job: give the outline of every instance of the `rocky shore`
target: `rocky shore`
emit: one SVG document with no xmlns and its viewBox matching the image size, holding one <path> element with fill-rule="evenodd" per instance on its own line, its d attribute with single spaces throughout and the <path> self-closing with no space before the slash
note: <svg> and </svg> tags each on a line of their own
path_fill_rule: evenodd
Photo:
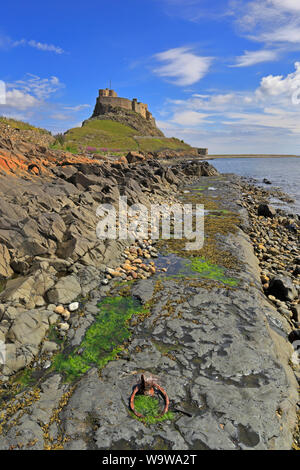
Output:
<svg viewBox="0 0 300 470">
<path fill-rule="evenodd" d="M 109 164 L 73 163 L 51 167 L 44 177 L 1 179 L 0 271 L 2 291 L 0 295 L 0 340 L 5 343 L 6 358 L 0 377 L 0 449 L 15 449 L 288 449 L 299 444 L 294 434 L 297 425 L 298 371 L 291 359 L 294 350 L 291 344 L 299 335 L 299 270 L 297 240 L 299 221 L 268 206 L 268 194 L 234 176 L 222 176 L 208 163 L 199 161 L 162 164 L 152 159 L 134 163 L 122 162 Z M 139 202 L 148 207 L 154 203 L 202 203 L 208 211 L 205 218 L 205 241 L 203 249 L 189 254 L 183 251 L 182 241 L 124 240 L 99 240 L 96 235 L 97 209 L 100 203 L 117 204 L 120 195 L 127 196 L 129 205 Z M 128 408 L 129 397 L 143 370 L 158 375 L 171 400 L 170 414 L 163 420 L 148 422 L 136 420 Z"/>
</svg>

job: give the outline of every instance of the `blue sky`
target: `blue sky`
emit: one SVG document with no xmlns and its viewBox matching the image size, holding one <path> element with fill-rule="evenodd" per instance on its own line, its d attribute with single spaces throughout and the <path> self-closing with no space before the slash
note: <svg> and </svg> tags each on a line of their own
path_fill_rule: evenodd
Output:
<svg viewBox="0 0 300 470">
<path fill-rule="evenodd" d="M 6 85 L 6 97 L 5 104 L 0 90 L 0 114 L 22 119 L 57 133 L 79 125 L 92 114 L 98 90 L 109 85 L 109 80 L 120 96 L 138 99 L 147 103 L 159 126 L 167 136 L 176 136 L 195 146 L 208 147 L 211 153 L 300 153 L 300 0 L 294 0 L 126 0 L 88 0 L 81 2 L 65 0 L 48 2 L 16 0 L 1 6 L 0 29 L 0 78 Z"/>
</svg>

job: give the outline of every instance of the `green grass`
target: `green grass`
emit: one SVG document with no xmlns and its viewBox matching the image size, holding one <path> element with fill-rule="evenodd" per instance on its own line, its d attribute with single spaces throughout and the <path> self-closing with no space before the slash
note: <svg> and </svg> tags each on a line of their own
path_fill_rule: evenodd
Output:
<svg viewBox="0 0 300 470">
<path fill-rule="evenodd" d="M 187 150 L 192 148 L 190 146 L 175 138 L 135 138 L 137 131 L 124 124 L 109 120 L 90 120 L 83 127 L 70 129 L 65 135 L 66 145 L 71 145 L 84 150 L 88 147 L 95 147 L 99 153 L 102 153 L 101 149 L 106 148 L 109 150 L 114 149 L 119 149 L 122 151 L 136 150 L 145 151 L 158 151 L 166 149 L 179 150 Z M 56 148 L 65 148 L 63 145 Z"/>
<path fill-rule="evenodd" d="M 175 150 L 191 150 L 191 147 L 187 144 L 175 138 L 145 138 L 141 139 L 137 139 L 138 144 L 141 151 L 151 151 L 153 152 L 158 151 L 162 151 L 166 149 Z"/>
<path fill-rule="evenodd" d="M 131 415 L 138 420 L 147 424 L 155 424 L 163 421 L 170 420 L 174 419 L 174 415 L 170 410 L 164 415 L 160 417 L 159 416 L 162 411 L 162 406 L 158 399 L 154 397 L 151 397 L 143 395 L 137 395 L 134 402 L 135 410 L 144 416 L 144 418 L 139 418 L 135 416 L 133 412 L 131 412 Z"/>
<path fill-rule="evenodd" d="M 79 152 L 77 145 L 72 144 L 74 145 L 66 144 L 62 145 L 56 142 L 50 145 L 50 148 L 56 150 L 63 150 L 71 153 L 76 154 Z"/>
<path fill-rule="evenodd" d="M 134 150 L 138 150 L 138 145 L 133 136 L 137 133 L 133 129 L 123 124 L 117 122 L 106 120 L 93 120 L 95 121 L 90 121 L 82 127 L 69 130 L 65 136 L 66 141 L 66 145 L 71 144 L 84 149 L 89 146 L 97 148 L 100 152 L 102 148 L 126 150 L 132 149 Z"/>
<path fill-rule="evenodd" d="M 130 332 L 128 322 L 134 314 L 145 314 L 145 308 L 137 301 L 129 297 L 120 297 L 115 297 L 107 298 L 98 304 L 99 310 L 96 320 L 87 331 L 81 344 L 68 354 L 60 353 L 54 358 L 54 369 L 64 374 L 66 381 L 71 381 L 76 379 L 89 370 L 92 366 L 96 366 L 100 369 L 106 365 L 109 361 L 114 360 L 123 349 L 123 344 L 130 336 Z"/>
<path fill-rule="evenodd" d="M 22 121 L 17 120 L 0 116 L 0 124 L 1 122 L 8 125 L 9 125 L 14 128 L 22 130 L 32 130 L 42 134 L 50 134 L 50 132 L 45 129 L 39 128 Z"/>
</svg>

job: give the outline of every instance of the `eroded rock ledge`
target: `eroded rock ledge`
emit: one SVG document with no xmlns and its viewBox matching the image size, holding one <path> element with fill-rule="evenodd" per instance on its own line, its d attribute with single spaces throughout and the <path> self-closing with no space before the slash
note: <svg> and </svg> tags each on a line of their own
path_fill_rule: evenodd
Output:
<svg viewBox="0 0 300 470">
<path fill-rule="evenodd" d="M 297 382 L 289 363 L 293 349 L 287 338 L 292 329 L 287 319 L 274 308 L 262 289 L 259 266 L 248 237 L 249 222 L 247 213 L 241 203 L 243 186 L 239 179 L 221 177 L 207 164 L 185 162 L 169 169 L 154 162 L 125 167 L 116 165 L 98 167 L 80 165 L 55 169 L 56 180 L 49 182 L 37 180 L 29 185 L 23 180 L 17 188 L 5 181 L 4 214 L 0 237 L 10 256 L 9 267 L 22 276 L 9 282 L 1 296 L 5 303 L 0 324 L 0 333 L 9 339 L 11 350 L 16 346 L 15 359 L 25 358 L 26 363 L 14 363 L 15 371 L 36 362 L 37 373 L 20 389 L 9 379 L 2 390 L 10 399 L 3 408 L 0 448 L 134 449 L 291 449 L 296 424 Z M 179 191 L 180 202 L 203 202 L 210 212 L 207 226 L 209 242 L 192 262 L 183 254 L 181 245 L 157 246 L 157 271 L 129 284 L 112 279 L 107 286 L 100 282 L 108 278 L 107 267 L 119 267 L 128 257 L 121 242 L 100 245 L 95 236 L 96 208 L 100 202 L 115 203 L 120 193 L 127 195 L 129 202 L 175 201 L 169 195 Z M 65 383 L 68 358 L 78 356 L 85 359 L 86 333 L 97 321 L 99 305 L 108 295 L 112 300 L 121 296 L 138 298 L 146 309 L 141 317 L 137 312 L 129 322 L 130 335 L 116 357 L 99 370 L 91 364 L 87 371 L 80 371 L 74 380 Z M 149 426 L 133 418 L 128 409 L 128 400 L 133 386 L 144 369 L 159 376 L 171 399 L 172 419 Z M 49 348 L 43 341 L 46 331 L 59 320 L 50 302 L 58 300 L 69 302 L 72 288 L 82 307 L 70 317 L 68 330 L 63 334 L 65 361 L 60 368 L 51 368 L 54 351 L 48 357 L 49 365 L 39 361 L 40 347 Z M 137 244 L 143 255 L 149 251 Z M 122 270 L 120 278 L 127 280 L 127 274 Z M 187 187 L 182 189 L 184 177 Z"/>
</svg>

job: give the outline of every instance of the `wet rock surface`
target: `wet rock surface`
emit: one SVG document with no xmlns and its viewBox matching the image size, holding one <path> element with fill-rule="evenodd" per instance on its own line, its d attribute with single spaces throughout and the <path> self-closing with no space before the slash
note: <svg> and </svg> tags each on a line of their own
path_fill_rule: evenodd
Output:
<svg viewBox="0 0 300 470">
<path fill-rule="evenodd" d="M 115 253 L 121 253 L 122 246 L 112 245 L 95 249 L 102 254 L 94 257 L 88 234 L 85 242 L 75 236 L 70 242 L 64 235 L 59 243 L 65 243 L 56 262 L 58 267 L 65 251 L 68 264 L 68 276 L 59 278 L 46 292 L 51 292 L 65 283 L 68 278 L 76 279 L 82 291 L 77 310 L 69 312 L 68 329 L 56 328 L 57 322 L 66 323 L 62 312 L 55 313 L 56 303 L 28 311 L 18 302 L 6 306 L 6 317 L 0 324 L 0 330 L 11 337 L 11 347 L 26 347 L 27 353 L 20 356 L 15 349 L 15 360 L 28 356 L 28 362 L 13 366 L 17 371 L 33 363 L 32 381 L 15 389 L 11 382 L 2 382 L 1 397 L 8 396 L 2 406 L 0 448 L 131 449 L 291 449 L 296 424 L 297 382 L 289 363 L 293 349 L 288 339 L 293 327 L 290 318 L 280 312 L 276 304 L 264 294 L 262 274 L 245 231 L 252 237 L 253 223 L 247 217 L 248 201 L 242 193 L 246 188 L 239 179 L 214 176 L 201 178 L 197 171 L 197 186 L 184 188 L 188 195 L 195 194 L 194 202 L 201 193 L 207 202 L 217 201 L 220 209 L 213 214 L 216 220 L 227 220 L 224 212 L 237 214 L 240 221 L 234 232 L 216 235 L 216 246 L 229 260 L 220 276 L 206 275 L 206 270 L 174 275 L 167 263 L 172 259 L 172 252 L 165 253 L 166 268 L 150 272 L 139 267 L 137 271 L 141 277 L 135 280 L 133 268 L 142 264 L 150 270 L 151 251 L 160 260 L 159 249 L 142 248 L 139 243 L 124 252 L 118 261 Z M 107 295 L 138 299 L 148 311 L 144 316 L 133 315 L 129 322 L 130 336 L 116 358 L 99 370 L 91 365 L 85 373 L 71 383 L 64 383 L 65 375 L 50 367 L 58 345 L 68 356 L 75 349 L 79 358 L 84 354 L 81 345 L 89 329 L 97 320 L 99 304 Z M 134 418 L 129 409 L 129 396 L 144 370 L 159 377 L 160 383 L 169 394 L 172 419 L 149 425 Z M 89 220 L 92 211 L 86 211 L 82 200 L 96 195 L 95 189 L 86 191 L 86 180 L 74 180 L 80 197 L 65 214 L 64 223 L 68 230 L 80 220 Z M 189 168 L 185 161 L 167 175 L 164 169 L 154 165 L 153 181 L 178 177 L 183 168 Z M 118 179 L 118 185 L 112 185 L 104 191 L 105 197 L 114 199 L 123 177 L 117 172 L 111 177 Z M 140 164 L 135 170 L 135 179 L 146 175 Z M 104 261 L 105 255 L 116 263 L 107 270 Z M 41 339 L 52 326 L 57 336 Z M 24 261 L 16 257 L 16 262 L 30 263 L 25 254 Z M 298 304 L 294 303 L 292 313 L 296 317 Z M 257 208 L 252 200 L 251 209 L 257 216 Z M 212 173 L 211 166 L 198 172 Z M 35 247 L 43 246 L 43 241 L 37 239 Z M 69 303 L 76 299 L 72 297 L 65 300 Z M 28 338 L 23 344 L 22 333 Z M 18 326 L 23 320 L 24 328 Z"/>
</svg>

